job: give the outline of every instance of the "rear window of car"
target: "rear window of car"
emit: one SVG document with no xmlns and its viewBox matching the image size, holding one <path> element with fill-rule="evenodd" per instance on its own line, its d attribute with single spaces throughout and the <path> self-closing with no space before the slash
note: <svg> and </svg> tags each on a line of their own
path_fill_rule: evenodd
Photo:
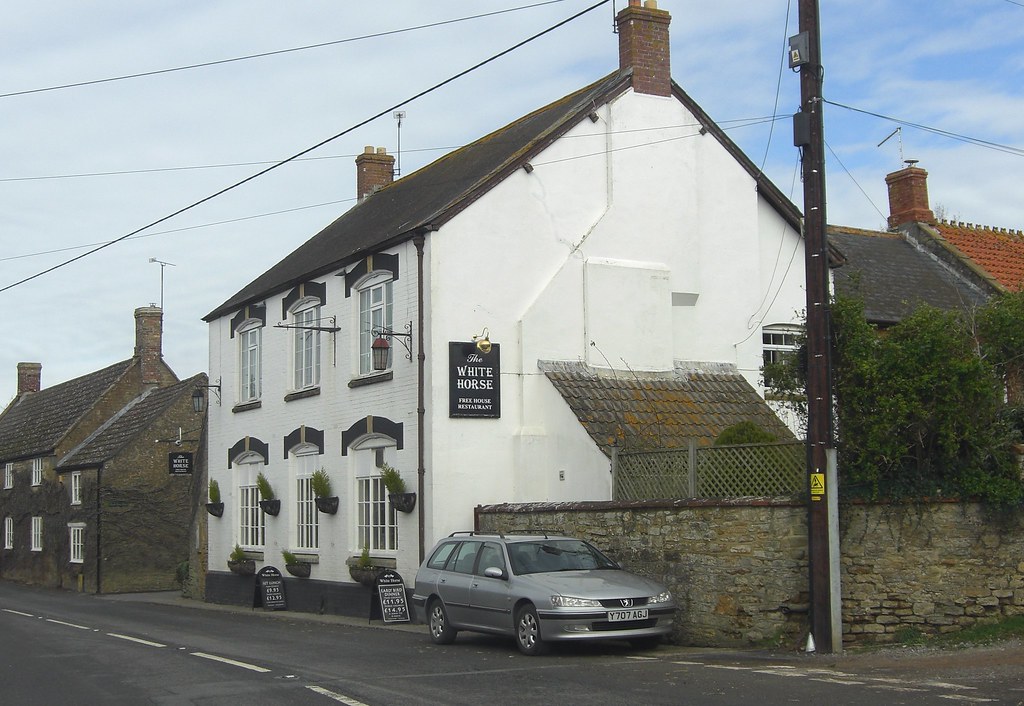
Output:
<svg viewBox="0 0 1024 706">
<path fill-rule="evenodd" d="M 458 546 L 459 542 L 448 542 L 440 545 L 435 551 L 428 562 L 427 566 L 434 569 L 443 569 L 454 549 Z"/>
</svg>

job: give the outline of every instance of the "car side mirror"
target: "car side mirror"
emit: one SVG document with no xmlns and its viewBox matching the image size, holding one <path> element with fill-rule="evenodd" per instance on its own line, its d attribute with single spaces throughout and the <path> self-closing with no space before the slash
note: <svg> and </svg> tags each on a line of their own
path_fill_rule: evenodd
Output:
<svg viewBox="0 0 1024 706">
<path fill-rule="evenodd" d="M 506 578 L 504 570 L 498 567 L 489 567 L 484 570 L 483 575 L 490 578 L 497 578 L 502 579 Z"/>
</svg>

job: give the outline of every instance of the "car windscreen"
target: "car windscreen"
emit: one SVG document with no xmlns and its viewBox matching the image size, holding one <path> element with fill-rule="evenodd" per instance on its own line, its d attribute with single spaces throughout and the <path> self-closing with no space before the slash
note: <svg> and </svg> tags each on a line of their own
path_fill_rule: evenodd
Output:
<svg viewBox="0 0 1024 706">
<path fill-rule="evenodd" d="M 509 557 L 513 572 L 518 575 L 547 572 L 604 569 L 619 569 L 617 565 L 598 550 L 584 541 L 569 539 L 553 540 L 539 539 L 535 541 L 516 542 L 508 545 Z"/>
</svg>

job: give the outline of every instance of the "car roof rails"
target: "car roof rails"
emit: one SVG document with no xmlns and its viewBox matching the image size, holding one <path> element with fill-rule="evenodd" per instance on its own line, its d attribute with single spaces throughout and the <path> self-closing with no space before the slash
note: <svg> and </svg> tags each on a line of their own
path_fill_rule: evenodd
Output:
<svg viewBox="0 0 1024 706">
<path fill-rule="evenodd" d="M 528 528 L 516 529 L 506 532 L 480 531 L 475 530 L 465 531 L 454 531 L 448 537 L 465 536 L 485 536 L 498 537 L 504 539 L 510 536 L 525 536 L 536 535 L 541 536 L 545 539 L 565 536 L 564 534 L 548 530 Z"/>
</svg>

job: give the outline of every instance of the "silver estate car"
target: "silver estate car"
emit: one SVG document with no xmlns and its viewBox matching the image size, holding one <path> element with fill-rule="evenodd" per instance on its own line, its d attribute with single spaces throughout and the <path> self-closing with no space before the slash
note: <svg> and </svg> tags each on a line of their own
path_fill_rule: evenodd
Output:
<svg viewBox="0 0 1024 706">
<path fill-rule="evenodd" d="M 671 630 L 676 606 L 668 589 L 654 581 L 629 573 L 586 541 L 563 536 L 537 534 L 505 535 L 457 532 L 438 542 L 416 574 L 413 601 L 418 618 L 429 626 L 430 639 L 439 644 L 452 643 L 460 629 L 513 636 L 520 651 L 528 656 L 544 653 L 548 641 L 610 639 L 627 640 L 637 648 L 655 647 Z"/>
</svg>

